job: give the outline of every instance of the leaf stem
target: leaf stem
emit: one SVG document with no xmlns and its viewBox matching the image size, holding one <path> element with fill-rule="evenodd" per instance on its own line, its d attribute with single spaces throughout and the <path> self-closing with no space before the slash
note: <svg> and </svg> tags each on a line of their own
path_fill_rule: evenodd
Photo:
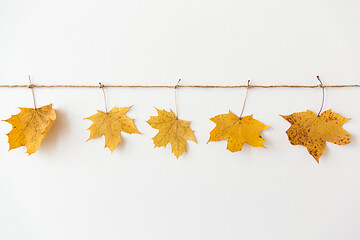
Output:
<svg viewBox="0 0 360 240">
<path fill-rule="evenodd" d="M 100 81 L 99 84 L 101 86 L 99 86 L 102 90 L 103 91 L 104 101 L 105 109 L 106 113 L 108 113 L 107 104 L 107 99 L 106 94 L 104 88 L 105 87 L 103 83 L 102 85 Z"/>
<path fill-rule="evenodd" d="M 240 116 L 241 119 L 243 114 L 245 108 L 246 100 L 247 100 L 248 90 L 251 86 L 250 85 L 250 81 L 249 79 L 247 85 L 246 90 L 245 97 L 242 109 Z"/>
<path fill-rule="evenodd" d="M 318 115 L 319 117 L 321 113 L 324 105 L 325 95 L 325 88 L 319 76 L 316 76 L 320 83 L 319 87 L 323 88 L 322 89 L 322 103 L 320 109 L 318 113 Z"/>
<path fill-rule="evenodd" d="M 181 80 L 180 78 L 177 83 L 174 87 L 175 91 L 174 95 L 175 99 L 176 116 L 178 119 L 178 111 L 177 96 L 177 89 L 179 86 L 179 84 Z"/>
<path fill-rule="evenodd" d="M 33 91 L 34 85 L 32 83 L 30 75 L 28 75 L 29 84 L 28 89 L 29 87 L 32 93 L 32 96 L 33 100 L 34 108 L 37 109 L 36 104 L 34 93 L 34 89 Z"/>
</svg>

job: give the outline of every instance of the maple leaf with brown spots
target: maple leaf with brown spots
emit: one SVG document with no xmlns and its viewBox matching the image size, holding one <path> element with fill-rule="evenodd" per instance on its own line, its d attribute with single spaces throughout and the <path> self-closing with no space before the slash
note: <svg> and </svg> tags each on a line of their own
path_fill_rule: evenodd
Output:
<svg viewBox="0 0 360 240">
<path fill-rule="evenodd" d="M 308 110 L 305 112 L 299 112 L 286 116 L 280 115 L 292 125 L 286 132 L 288 136 L 289 140 L 292 145 L 302 145 L 306 147 L 308 151 L 315 159 L 319 164 L 319 159 L 325 152 L 326 142 L 330 142 L 339 145 L 349 144 L 351 135 L 341 127 L 350 119 L 348 118 L 344 118 L 339 114 L 328 110 L 318 115 Z"/>
</svg>

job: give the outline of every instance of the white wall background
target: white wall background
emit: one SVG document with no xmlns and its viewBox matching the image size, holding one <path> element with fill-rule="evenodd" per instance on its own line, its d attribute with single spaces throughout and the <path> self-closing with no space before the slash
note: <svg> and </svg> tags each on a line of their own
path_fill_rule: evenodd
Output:
<svg viewBox="0 0 360 240">
<path fill-rule="evenodd" d="M 153 106 L 167 109 L 174 108 L 174 89 L 107 89 L 110 107 L 135 105 L 128 115 L 133 118 L 142 135 L 123 135 L 123 143 L 112 155 L 108 149 L 103 149 L 104 139 L 85 142 L 91 122 L 82 119 L 103 109 L 103 97 L 100 89 L 34 89 L 39 106 L 52 103 L 59 116 L 37 154 L 27 157 L 23 148 L 9 152 L 6 134 L 12 127 L 4 122 L 0 122 L 0 240 L 25 239 L 90 239 L 152 239 L 156 240 L 181 239 L 328 239 L 360 239 L 360 158 L 360 130 L 359 89 L 327 89 L 325 107 L 353 119 L 343 126 L 353 135 L 351 144 L 344 146 L 329 144 L 319 166 L 303 147 L 290 145 L 285 132 L 290 125 L 278 115 L 307 110 L 318 111 L 321 101 L 321 89 L 250 89 L 245 111 L 272 128 L 263 132 L 267 149 L 244 147 L 242 152 L 232 153 L 226 150 L 226 141 L 206 144 L 214 124 L 208 118 L 231 110 L 240 114 L 245 89 L 179 89 L 179 117 L 190 121 L 199 144 L 188 143 L 189 153 L 176 160 L 169 148 L 154 149 L 151 138 L 157 133 L 145 121 L 156 112 Z M 360 84 L 360 2 L 356 0 L 296 0 L 250 1 L 206 0 L 100 1 L 88 0 L 28 1 L 0 0 L 0 84 L 27 84 L 27 74 L 31 75 L 35 84 L 126 84 L 176 84 L 178 78 L 183 78 L 182 84 L 245 84 L 249 78 L 253 84 L 318 84 L 315 76 L 320 74 L 325 84 Z M 33 107 L 29 89 L 8 89 L 0 88 L 0 119 L 6 119 L 18 112 L 17 106 Z"/>
</svg>

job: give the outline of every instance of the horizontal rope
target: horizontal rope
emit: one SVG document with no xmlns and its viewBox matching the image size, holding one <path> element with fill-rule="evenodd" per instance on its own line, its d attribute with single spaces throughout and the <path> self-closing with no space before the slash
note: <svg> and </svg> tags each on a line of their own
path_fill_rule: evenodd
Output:
<svg viewBox="0 0 360 240">
<path fill-rule="evenodd" d="M 103 85 L 102 83 L 101 87 L 112 88 L 356 88 L 360 87 L 360 84 L 336 85 L 171 85 L 114 85 Z M 99 88 L 99 85 L 38 85 L 33 84 L 29 85 L 0 85 L 0 88 Z"/>
</svg>

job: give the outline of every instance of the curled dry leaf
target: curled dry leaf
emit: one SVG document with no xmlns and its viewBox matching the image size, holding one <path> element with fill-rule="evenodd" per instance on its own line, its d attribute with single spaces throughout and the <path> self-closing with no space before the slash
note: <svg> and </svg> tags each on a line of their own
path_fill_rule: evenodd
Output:
<svg viewBox="0 0 360 240">
<path fill-rule="evenodd" d="M 306 147 L 308 151 L 315 159 L 319 164 L 319 159 L 325 152 L 326 142 L 331 142 L 340 145 L 342 145 L 350 143 L 350 134 L 342 128 L 343 124 L 350 120 L 349 118 L 343 118 L 339 113 L 334 113 L 330 110 L 328 110 L 319 115 L 319 116 L 311 111 L 307 110 L 306 112 L 299 112 L 286 116 L 280 115 L 292 125 L 286 132 L 288 136 L 289 140 L 292 145 L 302 145 Z"/>
<path fill-rule="evenodd" d="M 193 130 L 189 127 L 190 121 L 186 121 L 178 119 L 176 115 L 174 114 L 172 110 L 168 111 L 156 109 L 159 116 L 151 116 L 147 122 L 152 128 L 160 130 L 153 139 L 155 147 L 166 147 L 168 143 L 172 143 L 171 144 L 172 151 L 177 158 L 183 154 L 183 152 L 187 152 L 186 144 L 186 140 L 188 140 L 196 142 Z"/>
<path fill-rule="evenodd" d="M 253 115 L 246 116 L 241 118 L 230 111 L 228 112 L 230 113 L 218 115 L 210 119 L 212 121 L 216 124 L 215 128 L 210 132 L 210 137 L 208 142 L 213 141 L 228 140 L 227 149 L 232 152 L 241 151 L 242 147 L 245 142 L 250 145 L 254 147 L 264 147 L 265 149 L 264 142 L 265 140 L 260 136 L 261 131 L 270 128 L 270 127 L 263 124 L 259 121 L 253 118 Z"/>
<path fill-rule="evenodd" d="M 90 136 L 87 141 L 92 139 L 102 137 L 100 136 L 105 136 L 105 147 L 109 148 L 113 152 L 121 141 L 121 136 L 119 135 L 123 132 L 130 134 L 135 133 L 140 134 L 133 122 L 134 120 L 130 118 L 125 115 L 131 107 L 122 107 L 118 108 L 114 107 L 112 110 L 106 113 L 98 110 L 98 113 L 91 116 L 85 119 L 93 121 L 93 124 L 89 128 L 90 132 Z"/>
<path fill-rule="evenodd" d="M 51 104 L 38 108 L 20 108 L 20 113 L 11 117 L 10 119 L 4 120 L 12 125 L 12 130 L 7 134 L 8 138 L 9 146 L 9 150 L 15 149 L 24 146 L 27 148 L 27 152 L 29 155 L 35 153 L 39 148 L 42 141 L 47 134 L 56 118 L 56 113 Z"/>
</svg>

